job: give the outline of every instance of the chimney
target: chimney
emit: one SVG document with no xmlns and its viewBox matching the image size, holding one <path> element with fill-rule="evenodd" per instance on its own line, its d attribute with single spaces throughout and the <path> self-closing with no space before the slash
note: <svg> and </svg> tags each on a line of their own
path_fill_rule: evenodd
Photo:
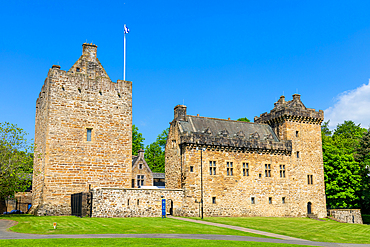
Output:
<svg viewBox="0 0 370 247">
<path fill-rule="evenodd" d="M 145 150 L 142 149 L 138 150 L 138 157 L 144 158 L 144 151 Z"/>
<path fill-rule="evenodd" d="M 293 94 L 293 101 L 301 101 L 300 97 L 302 96 L 299 94 Z"/>
<path fill-rule="evenodd" d="M 97 45 L 90 43 L 92 44 L 86 43 L 85 43 L 81 46 L 83 46 L 83 50 L 82 55 L 88 59 L 88 61 L 96 62 L 97 52 Z"/>
<path fill-rule="evenodd" d="M 186 111 L 187 107 L 184 105 L 177 105 L 174 109 L 174 120 L 181 121 L 186 121 Z"/>
</svg>

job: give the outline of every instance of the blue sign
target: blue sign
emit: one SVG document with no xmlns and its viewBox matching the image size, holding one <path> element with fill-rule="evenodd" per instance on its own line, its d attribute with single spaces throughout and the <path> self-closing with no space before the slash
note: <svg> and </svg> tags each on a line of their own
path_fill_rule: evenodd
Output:
<svg viewBox="0 0 370 247">
<path fill-rule="evenodd" d="M 166 218 L 166 199 L 162 199 L 162 218 Z"/>
</svg>

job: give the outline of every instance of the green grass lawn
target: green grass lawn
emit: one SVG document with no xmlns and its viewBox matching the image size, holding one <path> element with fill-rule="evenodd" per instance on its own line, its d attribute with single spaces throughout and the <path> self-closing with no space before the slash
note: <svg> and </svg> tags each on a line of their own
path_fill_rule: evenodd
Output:
<svg viewBox="0 0 370 247">
<path fill-rule="evenodd" d="M 244 227 L 264 231 L 305 239 L 313 241 L 328 242 L 370 244 L 370 226 L 357 224 L 340 223 L 331 220 L 319 221 L 306 218 L 291 218 L 257 217 L 208 217 L 203 219 L 206 221 Z M 199 219 L 198 217 L 193 219 Z"/>
<path fill-rule="evenodd" d="M 248 242 L 234 241 L 212 240 L 203 240 L 181 239 L 133 239 L 111 238 L 108 239 L 104 238 L 98 239 L 41 239 L 33 240 L 35 239 L 19 240 L 0 240 L 0 246 L 4 247 L 9 246 L 30 246 L 34 247 L 43 246 L 87 246 L 91 247 L 96 246 L 134 246 L 132 247 L 139 246 L 198 246 L 202 247 L 211 246 L 243 246 L 250 247 L 248 246 L 259 247 L 283 247 L 287 246 L 292 247 L 298 247 L 302 245 L 278 244 L 270 243 Z"/>
<path fill-rule="evenodd" d="M 247 233 L 235 230 L 205 225 L 177 220 L 168 218 L 164 219 L 155 217 L 145 218 L 80 218 L 72 216 L 41 216 L 21 215 L 19 216 L 14 215 L 10 216 L 1 216 L 0 219 L 8 219 L 20 222 L 15 226 L 11 227 L 10 230 L 22 233 L 45 234 L 143 234 L 147 233 L 149 234 L 160 233 L 175 234 L 179 233 L 184 234 L 208 234 L 231 235 L 237 235 L 257 237 L 266 237 L 257 234 Z M 53 222 L 57 222 L 57 229 L 53 230 Z"/>
</svg>

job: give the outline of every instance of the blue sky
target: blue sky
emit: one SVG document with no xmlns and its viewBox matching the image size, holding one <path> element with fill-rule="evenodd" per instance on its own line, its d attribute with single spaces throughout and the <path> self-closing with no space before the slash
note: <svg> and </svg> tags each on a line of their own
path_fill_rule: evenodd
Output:
<svg viewBox="0 0 370 247">
<path fill-rule="evenodd" d="M 370 86 L 368 82 L 370 75 L 370 2 L 365 1 L 132 1 L 17 1 L 1 1 L 0 6 L 0 122 L 8 121 L 16 124 L 34 136 L 35 103 L 48 71 L 53 64 L 58 64 L 67 71 L 81 55 L 83 42 L 98 44 L 98 57 L 112 80 L 122 79 L 122 27 L 125 22 L 130 30 L 127 39 L 127 80 L 133 81 L 133 122 L 145 136 L 145 144 L 152 143 L 173 118 L 173 107 L 184 102 L 188 109 L 188 114 L 231 119 L 246 117 L 252 120 L 255 116 L 272 109 L 274 103 L 283 93 L 289 101 L 292 94 L 298 92 L 307 107 L 325 110 L 326 120 L 331 119 L 332 126 L 351 119 L 367 128 L 370 123 Z"/>
</svg>

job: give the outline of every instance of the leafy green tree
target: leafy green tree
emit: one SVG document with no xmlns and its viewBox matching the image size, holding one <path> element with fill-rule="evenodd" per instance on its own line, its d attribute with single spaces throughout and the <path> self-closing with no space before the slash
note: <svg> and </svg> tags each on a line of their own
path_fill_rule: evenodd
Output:
<svg viewBox="0 0 370 247">
<path fill-rule="evenodd" d="M 362 188 L 360 196 L 361 198 L 361 205 L 362 213 L 369 214 L 370 212 L 370 129 L 368 129 L 361 139 L 357 148 L 354 156 L 356 161 L 360 164 L 361 170 L 362 184 Z"/>
<path fill-rule="evenodd" d="M 167 128 L 157 137 L 156 141 L 146 146 L 144 156 L 147 163 L 153 172 L 158 172 L 162 173 L 165 172 L 165 148 L 169 130 L 169 128 Z"/>
<path fill-rule="evenodd" d="M 329 125 L 330 119 L 329 121 L 323 122 L 321 126 L 321 130 L 322 136 L 331 136 L 332 132 L 331 130 L 330 132 Z"/>
<path fill-rule="evenodd" d="M 324 160 L 325 180 L 327 200 L 327 205 L 332 208 L 360 208 L 362 201 L 361 197 L 363 184 L 362 169 L 360 163 L 355 160 L 354 156 L 354 152 L 358 145 L 364 133 L 364 129 L 357 125 L 352 121 L 346 121 L 342 124 L 338 124 L 335 130 L 331 132 L 328 127 L 328 122 L 324 122 L 322 126 L 323 162 Z"/>
<path fill-rule="evenodd" d="M 31 184 L 31 177 L 33 165 L 33 146 L 29 144 L 26 138 L 27 133 L 22 129 L 17 127 L 16 125 L 5 122 L 6 123 L 0 123 L 0 200 L 3 201 L 9 197 L 13 197 L 16 192 L 25 191 Z"/>
<path fill-rule="evenodd" d="M 138 150 L 143 149 L 144 149 L 144 146 L 143 141 L 146 139 L 142 137 L 142 133 L 140 133 L 138 127 L 137 127 L 134 125 L 132 125 L 132 155 L 138 155 Z"/>
<path fill-rule="evenodd" d="M 359 142 L 362 137 L 366 132 L 366 128 L 361 128 L 360 124 L 356 125 L 353 121 L 344 121 L 344 123 L 342 124 L 338 124 L 336 128 L 333 133 L 332 137 L 334 141 L 337 145 L 341 145 L 342 149 L 347 149 L 347 152 L 353 154 L 355 150 L 358 146 Z"/>
<path fill-rule="evenodd" d="M 325 180 L 327 200 L 327 205 L 332 208 L 360 208 L 360 199 L 359 195 L 361 191 L 361 183 L 360 166 L 351 153 L 346 153 L 346 150 L 330 139 L 326 139 L 323 144 L 323 158 L 325 174 Z"/>
<path fill-rule="evenodd" d="M 237 119 L 237 121 L 251 122 L 250 121 L 248 118 L 244 117 L 242 118 Z"/>
</svg>

